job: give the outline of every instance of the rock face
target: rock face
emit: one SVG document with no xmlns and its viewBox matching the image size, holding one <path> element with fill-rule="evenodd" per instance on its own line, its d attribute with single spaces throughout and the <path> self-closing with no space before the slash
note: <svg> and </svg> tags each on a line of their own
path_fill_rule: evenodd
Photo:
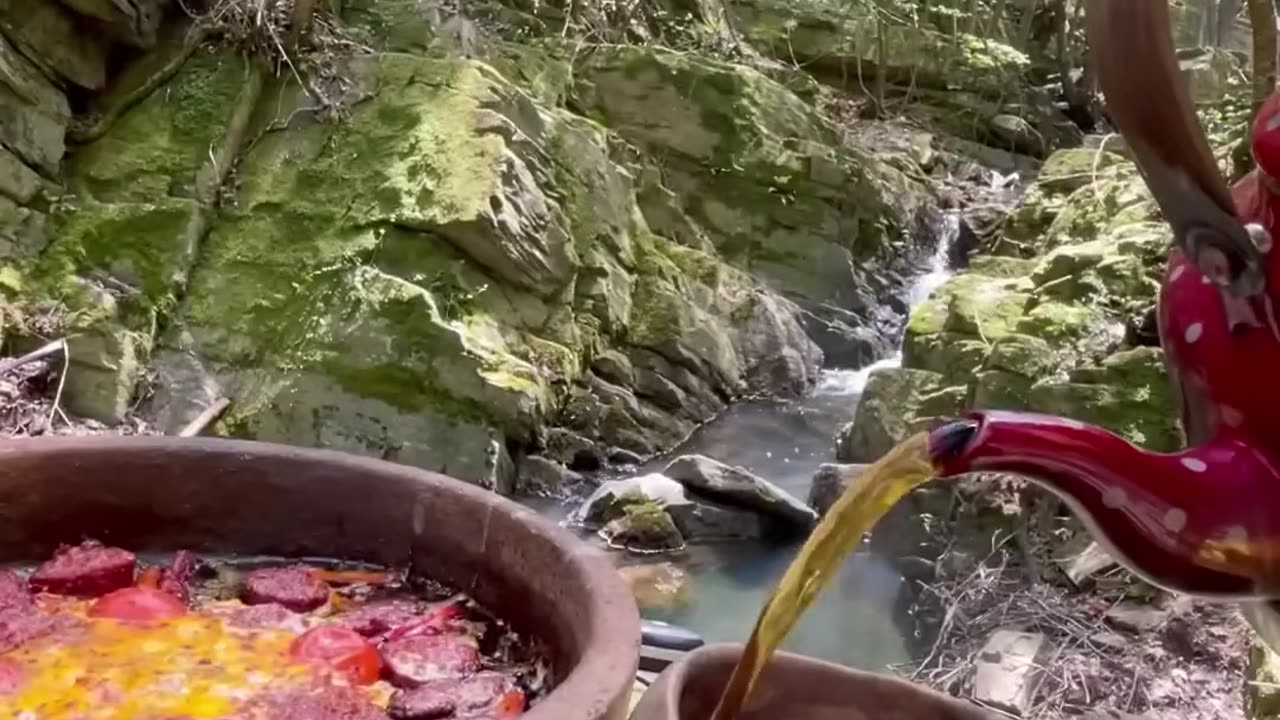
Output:
<svg viewBox="0 0 1280 720">
<path fill-rule="evenodd" d="M 500 491 L 555 492 L 572 474 L 665 451 L 745 393 L 801 395 L 812 388 L 824 353 L 808 334 L 815 326 L 844 328 L 830 342 L 873 332 L 883 300 L 900 291 L 902 275 L 931 250 L 934 210 L 917 165 L 873 157 L 845 143 L 829 117 L 790 85 L 751 68 L 651 47 L 605 47 L 574 60 L 554 49 L 499 43 L 483 55 L 445 52 L 429 18 L 396 1 L 353 3 L 342 20 L 369 46 L 393 51 L 345 58 L 341 71 L 354 99 L 339 123 L 322 122 L 291 78 L 268 78 L 234 53 L 201 47 L 137 104 L 121 104 L 180 54 L 163 20 L 168 0 L 0 0 L 0 108 L 0 280 L 9 303 L 37 318 L 56 308 L 74 339 L 63 404 L 77 414 L 113 423 L 137 408 L 162 431 L 174 432 L 223 396 L 232 404 L 217 429 L 221 434 L 345 450 L 436 470 Z M 88 106 L 115 119 L 89 134 L 92 118 L 77 118 L 77 134 L 91 139 L 64 158 L 71 108 L 62 85 L 96 92 Z M 20 345 L 35 333 L 10 325 L 9 335 Z M 518 478 L 510 449 L 520 458 L 547 458 L 527 463 Z M 133 58 L 117 72 L 104 59 Z M 578 100 L 572 113 L 562 101 L 571 91 Z"/>
<path fill-rule="evenodd" d="M 816 524 L 817 516 L 814 510 L 768 481 L 754 475 L 740 467 L 732 467 L 701 455 L 686 455 L 675 459 L 663 470 L 663 474 L 696 492 L 769 515 L 804 529 L 812 528 Z"/>
<path fill-rule="evenodd" d="M 1181 446 L 1172 393 L 1159 347 L 1128 345 L 1126 328 L 1140 323 L 1154 304 L 1169 238 L 1133 166 L 1121 156 L 1104 150 L 1065 150 L 1052 154 L 1021 203 L 1006 220 L 1003 231 L 969 265 L 912 312 L 904 341 L 903 368 L 873 372 L 855 420 L 841 433 L 838 457 L 841 462 L 870 462 L 910 434 L 967 409 L 1024 410 L 1063 416 L 1108 428 L 1133 442 L 1164 452 Z M 1102 179 L 1097 185 L 1085 186 L 1094 176 Z"/>
</svg>

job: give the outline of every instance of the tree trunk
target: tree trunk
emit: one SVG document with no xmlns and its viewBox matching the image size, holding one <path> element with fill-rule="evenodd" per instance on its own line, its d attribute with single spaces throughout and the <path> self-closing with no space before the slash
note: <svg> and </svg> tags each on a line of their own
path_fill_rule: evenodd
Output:
<svg viewBox="0 0 1280 720">
<path fill-rule="evenodd" d="M 292 24 L 288 41 L 288 46 L 291 51 L 296 51 L 300 45 L 301 41 L 309 35 L 313 18 L 318 0 L 294 0 Z"/>
<path fill-rule="evenodd" d="M 1204 0 L 1200 7 L 1199 45 L 1204 46 L 1208 46 L 1212 44 L 1218 35 L 1216 24 L 1216 19 L 1218 15 L 1218 7 L 1220 0 Z"/>
<path fill-rule="evenodd" d="M 1068 105 L 1073 107 L 1078 106 L 1075 87 L 1072 77 L 1073 66 L 1069 52 L 1067 11 L 1066 0 L 1056 0 L 1052 6 L 1055 48 L 1055 52 L 1063 95 Z"/>
<path fill-rule="evenodd" d="M 978 9 L 977 4 L 977 0 L 967 0 L 964 15 L 963 33 L 968 34 L 974 34 L 977 26 L 977 15 Z"/>
<path fill-rule="evenodd" d="M 1032 38 L 1034 29 L 1034 22 L 1035 12 L 1039 4 L 1038 0 L 1027 0 L 1020 22 L 1018 33 L 1020 44 L 1019 46 L 1024 53 L 1030 54 Z"/>
<path fill-rule="evenodd" d="M 1008 37 L 1004 24 L 1004 17 L 1007 5 L 1007 0 L 996 0 L 991 17 L 991 21 L 986 29 L 985 35 L 1007 41 Z"/>
<path fill-rule="evenodd" d="M 1254 111 L 1275 91 L 1277 46 L 1276 15 L 1272 0 L 1247 0 L 1252 39 L 1252 79 Z"/>
<path fill-rule="evenodd" d="M 1215 22 L 1216 32 L 1213 39 L 1215 48 L 1222 48 L 1228 44 L 1235 26 L 1235 20 L 1241 8 L 1241 0 L 1219 0 Z"/>
<path fill-rule="evenodd" d="M 1252 39 L 1252 113 L 1243 130 L 1243 137 L 1232 150 L 1233 180 L 1242 176 L 1252 169 L 1253 164 L 1250 139 L 1251 121 L 1263 102 L 1275 91 L 1277 46 L 1276 13 L 1272 0 L 1247 0 Z"/>
</svg>

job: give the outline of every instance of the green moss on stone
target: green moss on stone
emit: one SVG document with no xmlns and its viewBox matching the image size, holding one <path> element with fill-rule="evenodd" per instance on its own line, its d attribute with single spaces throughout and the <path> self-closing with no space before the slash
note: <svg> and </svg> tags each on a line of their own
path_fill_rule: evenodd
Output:
<svg viewBox="0 0 1280 720">
<path fill-rule="evenodd" d="M 82 193 L 101 201 L 154 202 L 167 195 L 194 197 L 196 174 L 220 143 L 239 96 L 247 82 L 248 65 L 236 56 L 206 54 L 197 52 L 184 66 L 174 79 L 118 119 L 104 137 L 70 155 L 67 167 L 68 184 Z"/>
</svg>

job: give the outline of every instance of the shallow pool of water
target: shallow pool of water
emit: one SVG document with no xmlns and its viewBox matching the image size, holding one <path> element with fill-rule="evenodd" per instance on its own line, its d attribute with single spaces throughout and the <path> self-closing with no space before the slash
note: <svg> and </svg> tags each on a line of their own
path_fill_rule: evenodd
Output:
<svg viewBox="0 0 1280 720">
<path fill-rule="evenodd" d="M 877 368 L 898 366 L 901 357 L 896 355 L 859 370 L 824 370 L 813 395 L 800 400 L 761 400 L 737 404 L 701 428 L 670 454 L 644 465 L 636 474 L 661 471 L 671 457 L 700 453 L 724 463 L 741 466 L 806 501 L 814 473 L 822 463 L 834 461 L 835 437 L 840 426 L 852 419 L 868 376 Z M 863 669 L 878 670 L 909 660 L 908 624 L 895 607 L 905 581 L 885 558 L 862 550 L 848 558 L 784 643 L 784 649 Z M 691 601 L 682 607 L 643 611 L 646 617 L 681 625 L 712 641 L 745 641 L 762 607 L 802 543 L 734 542 L 690 547 L 683 553 L 658 558 L 681 565 L 689 575 Z M 908 293 L 911 306 L 921 303 L 949 277 L 945 259 L 957 227 L 955 216 L 947 216 L 941 242 L 929 267 L 916 279 Z M 540 512 L 562 521 L 577 503 L 542 501 L 532 503 Z M 881 524 L 876 533 L 892 533 L 895 528 Z"/>
</svg>

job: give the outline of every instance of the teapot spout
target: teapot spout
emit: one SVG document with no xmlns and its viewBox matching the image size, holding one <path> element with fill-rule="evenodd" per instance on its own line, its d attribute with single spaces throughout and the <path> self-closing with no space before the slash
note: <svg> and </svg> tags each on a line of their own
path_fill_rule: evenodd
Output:
<svg viewBox="0 0 1280 720">
<path fill-rule="evenodd" d="M 1017 412 L 979 412 L 938 428 L 930 434 L 930 453 L 938 475 L 944 477 L 976 472 L 1000 472 L 1021 475 L 1059 495 L 1081 519 L 1095 539 L 1129 569 L 1157 586 L 1204 597 L 1243 598 L 1280 598 L 1280 478 L 1266 457 L 1241 441 L 1222 437 L 1198 447 L 1168 454 L 1145 451 L 1108 430 L 1067 419 Z"/>
</svg>

